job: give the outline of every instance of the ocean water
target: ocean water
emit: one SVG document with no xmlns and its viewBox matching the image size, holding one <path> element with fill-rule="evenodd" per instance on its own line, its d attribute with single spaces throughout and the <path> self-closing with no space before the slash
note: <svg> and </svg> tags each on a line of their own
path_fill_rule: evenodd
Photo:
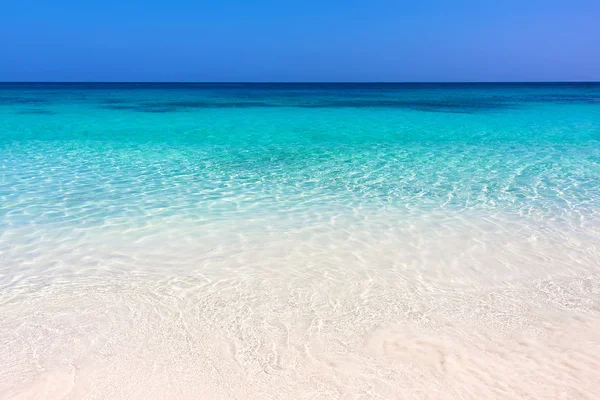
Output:
<svg viewBox="0 0 600 400">
<path fill-rule="evenodd" d="M 597 399 L 600 393 L 600 84 L 4 84 L 0 86 L 0 398 L 103 398 L 410 399 Z"/>
</svg>

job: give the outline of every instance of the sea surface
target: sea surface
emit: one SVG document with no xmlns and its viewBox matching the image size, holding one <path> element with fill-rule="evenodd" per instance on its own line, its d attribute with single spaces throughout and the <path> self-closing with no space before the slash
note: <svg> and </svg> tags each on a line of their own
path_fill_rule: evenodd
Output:
<svg viewBox="0 0 600 400">
<path fill-rule="evenodd" d="M 1 84 L 0 89 L 0 399 L 600 399 L 600 83 L 510 84 Z"/>
</svg>

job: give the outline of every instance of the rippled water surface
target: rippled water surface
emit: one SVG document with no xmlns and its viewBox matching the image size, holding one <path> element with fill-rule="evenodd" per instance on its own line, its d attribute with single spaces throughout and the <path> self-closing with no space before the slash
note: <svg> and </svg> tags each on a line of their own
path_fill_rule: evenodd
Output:
<svg viewBox="0 0 600 400">
<path fill-rule="evenodd" d="M 0 84 L 0 398 L 173 398 L 518 399 L 597 399 L 600 393 L 600 84 Z"/>
</svg>

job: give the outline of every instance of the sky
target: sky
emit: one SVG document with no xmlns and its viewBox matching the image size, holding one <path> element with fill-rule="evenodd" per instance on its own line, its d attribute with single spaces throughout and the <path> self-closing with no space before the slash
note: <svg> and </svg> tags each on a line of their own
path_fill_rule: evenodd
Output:
<svg viewBox="0 0 600 400">
<path fill-rule="evenodd" d="M 219 82 L 368 81 L 422 82 L 469 81 L 600 81 L 600 0 L 463 0 L 354 0 L 211 0 L 0 0 L 0 81 L 215 81 Z"/>
</svg>

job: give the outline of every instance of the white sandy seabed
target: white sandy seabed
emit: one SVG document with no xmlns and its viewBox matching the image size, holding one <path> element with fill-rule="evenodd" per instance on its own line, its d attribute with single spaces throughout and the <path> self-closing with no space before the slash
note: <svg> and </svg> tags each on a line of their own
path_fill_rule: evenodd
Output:
<svg viewBox="0 0 600 400">
<path fill-rule="evenodd" d="M 0 399 L 488 399 L 600 399 L 600 230 L 584 225 L 563 225 L 494 215 L 478 218 L 437 215 L 411 219 L 360 215 L 346 218 L 330 218 L 306 225 L 281 227 L 264 221 L 216 221 L 199 225 L 174 218 L 136 225 L 129 222 L 87 229 L 36 226 L 10 227 L 0 238 Z"/>
</svg>

